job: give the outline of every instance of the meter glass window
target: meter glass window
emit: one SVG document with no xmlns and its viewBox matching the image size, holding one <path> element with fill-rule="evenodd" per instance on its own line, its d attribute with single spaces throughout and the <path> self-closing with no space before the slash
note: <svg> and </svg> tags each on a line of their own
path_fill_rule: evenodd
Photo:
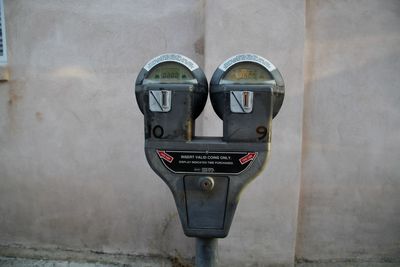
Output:
<svg viewBox="0 0 400 267">
<path fill-rule="evenodd" d="M 163 63 L 153 68 L 150 72 L 147 77 L 144 81 L 144 83 L 197 83 L 196 79 L 193 76 L 189 69 L 182 65 L 178 63 L 174 62 L 166 62 L 168 63 Z"/>
<path fill-rule="evenodd" d="M 274 83 L 274 79 L 271 75 L 265 68 L 258 64 L 250 62 L 244 62 L 242 63 L 236 64 L 228 70 L 222 79 L 220 84 L 235 84 L 239 83 L 240 84 L 244 83 L 249 84 L 249 83 L 253 84 L 257 84 Z"/>
</svg>

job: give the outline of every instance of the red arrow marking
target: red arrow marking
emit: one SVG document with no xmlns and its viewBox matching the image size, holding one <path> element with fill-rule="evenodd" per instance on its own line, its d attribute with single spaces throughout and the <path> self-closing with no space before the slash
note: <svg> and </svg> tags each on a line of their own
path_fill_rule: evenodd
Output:
<svg viewBox="0 0 400 267">
<path fill-rule="evenodd" d="M 251 153 L 246 153 L 248 154 L 239 159 L 239 162 L 242 164 L 240 165 L 244 165 L 244 164 L 255 159 L 257 155 L 257 153 L 253 152 L 249 152 Z"/>
<path fill-rule="evenodd" d="M 172 161 L 175 159 L 164 151 L 158 150 L 157 149 L 157 153 L 160 158 L 166 160 L 167 162 L 172 163 Z"/>
</svg>

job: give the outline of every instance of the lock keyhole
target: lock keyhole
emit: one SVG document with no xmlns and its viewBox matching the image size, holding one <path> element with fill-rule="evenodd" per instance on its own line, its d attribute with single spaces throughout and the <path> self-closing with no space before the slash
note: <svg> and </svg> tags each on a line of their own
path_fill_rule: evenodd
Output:
<svg viewBox="0 0 400 267">
<path fill-rule="evenodd" d="M 214 179 L 210 177 L 201 177 L 199 185 L 201 190 L 202 189 L 204 191 L 209 192 L 213 190 L 214 186 Z"/>
</svg>

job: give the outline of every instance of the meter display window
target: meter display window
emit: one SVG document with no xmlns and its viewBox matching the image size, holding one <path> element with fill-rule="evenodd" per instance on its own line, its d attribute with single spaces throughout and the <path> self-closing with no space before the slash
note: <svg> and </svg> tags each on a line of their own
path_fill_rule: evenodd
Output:
<svg viewBox="0 0 400 267">
<path fill-rule="evenodd" d="M 159 65 L 152 69 L 143 83 L 197 83 L 196 79 L 193 76 L 189 69 L 182 65 L 178 63 L 172 62 L 166 62 L 168 63 L 163 63 Z"/>
<path fill-rule="evenodd" d="M 249 62 L 245 62 L 243 63 L 237 64 L 228 70 L 225 75 L 221 80 L 220 84 L 245 84 L 243 83 L 250 84 L 262 84 L 274 82 L 273 78 L 267 70 L 263 67 L 257 64 Z"/>
</svg>

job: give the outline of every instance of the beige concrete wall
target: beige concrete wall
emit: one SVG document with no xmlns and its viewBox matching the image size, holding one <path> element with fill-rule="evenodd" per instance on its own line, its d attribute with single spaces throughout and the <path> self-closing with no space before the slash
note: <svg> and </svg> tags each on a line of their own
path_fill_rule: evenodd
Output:
<svg viewBox="0 0 400 267">
<path fill-rule="evenodd" d="M 250 184 L 242 194 L 229 237 L 220 242 L 221 261 L 230 266 L 245 266 L 250 263 L 257 263 L 261 266 L 268 264 L 283 264 L 288 267 L 293 261 L 296 231 L 300 176 L 303 97 L 303 66 L 305 6 L 303 0 L 289 1 L 208 1 L 206 9 L 205 69 L 208 77 L 211 77 L 215 69 L 227 58 L 238 53 L 251 52 L 264 56 L 279 68 L 284 78 L 287 91 L 282 109 L 273 122 L 272 151 L 270 160 L 267 167 L 257 179 Z M 221 129 L 220 122 L 209 105 L 204 114 L 204 134 L 214 135 L 219 133 L 216 129 Z"/>
<path fill-rule="evenodd" d="M 197 45 L 203 36 L 202 5 L 197 1 L 142 1 L 134 4 L 130 1 L 13 1 L 5 1 L 6 13 L 9 63 L 11 80 L 0 85 L 0 243 L 44 247 L 61 247 L 133 254 L 176 255 L 191 257 L 193 253 L 193 241 L 183 236 L 173 199 L 167 187 L 150 169 L 143 154 L 143 117 L 136 104 L 133 92 L 137 73 L 149 59 L 161 53 L 172 51 L 184 54 L 202 64 L 202 55 Z"/>
<path fill-rule="evenodd" d="M 366 1 L 307 1 L 307 34 L 305 60 L 305 86 L 301 206 L 296 257 L 312 260 L 347 259 L 353 260 L 399 261 L 400 251 L 400 71 L 400 2 L 395 0 L 387 1 L 364 0 Z"/>
<path fill-rule="evenodd" d="M 285 80 L 287 93 L 283 107 L 273 123 L 272 154 L 267 169 L 243 192 L 229 236 L 220 241 L 220 266 L 293 266 L 295 258 L 317 261 L 343 260 L 370 261 L 400 261 L 400 204 L 399 133 L 400 5 L 400 1 L 305 1 L 301 0 L 235 1 L 158 1 L 117 1 L 5 0 L 10 81 L 0 84 L 0 253 L 12 253 L 14 245 L 46 249 L 46 256 L 57 255 L 48 251 L 65 249 L 163 257 L 159 264 L 165 264 L 166 257 L 191 259 L 194 255 L 194 241 L 183 235 L 173 199 L 168 189 L 148 166 L 143 154 L 143 119 L 133 95 L 133 85 L 139 70 L 151 58 L 164 52 L 178 52 L 190 57 L 203 67 L 208 78 L 222 61 L 236 53 L 253 52 L 268 58 L 279 68 Z M 197 134 L 220 135 L 222 125 L 209 104 L 197 123 Z"/>
</svg>

